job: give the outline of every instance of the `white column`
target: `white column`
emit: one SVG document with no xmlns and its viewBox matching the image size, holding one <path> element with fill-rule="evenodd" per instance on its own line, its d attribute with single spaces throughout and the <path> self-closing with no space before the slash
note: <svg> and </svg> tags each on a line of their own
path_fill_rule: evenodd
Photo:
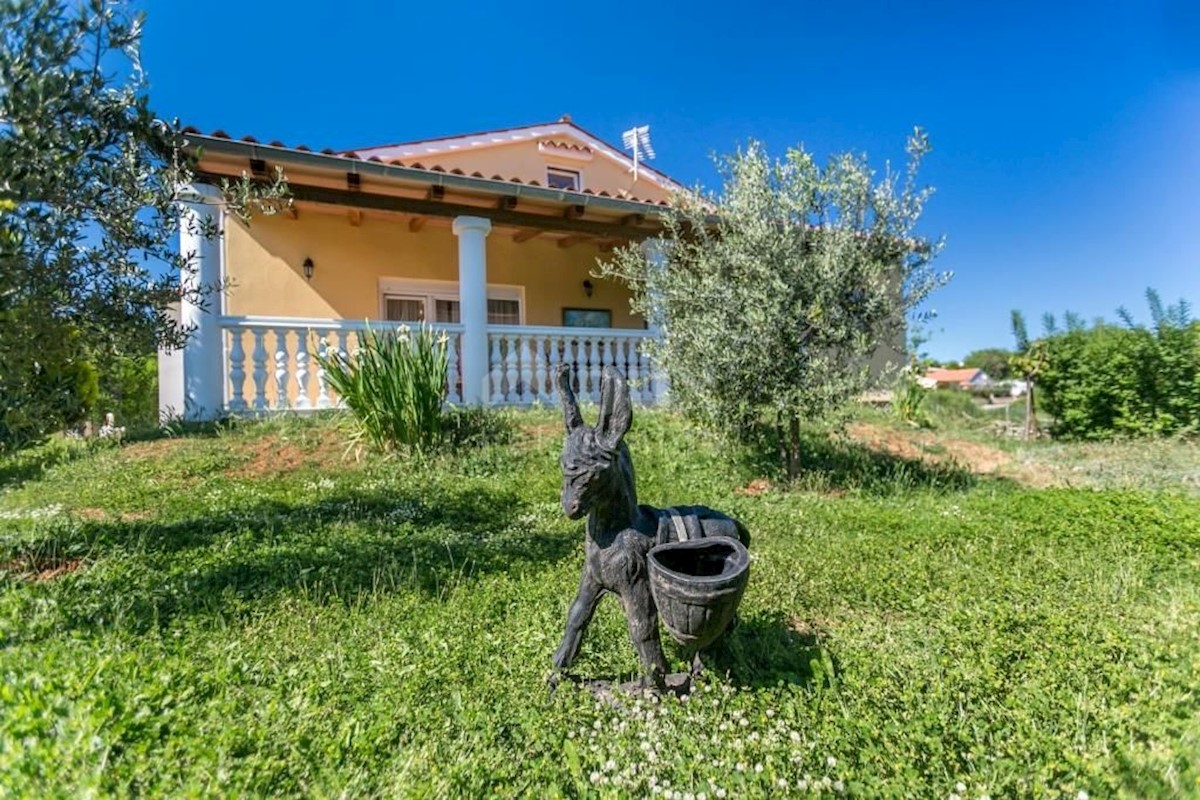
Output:
<svg viewBox="0 0 1200 800">
<path fill-rule="evenodd" d="M 215 187 L 203 184 L 194 184 L 185 190 L 180 230 L 180 255 L 191 258 L 191 269 L 183 269 L 182 282 L 185 293 L 203 291 L 208 307 L 203 308 L 195 302 L 196 297 L 184 297 L 180 310 L 180 320 L 185 329 L 191 330 L 183 349 L 183 413 L 186 420 L 211 420 L 220 416 L 224 409 L 224 359 L 222 333 L 218 319 L 224 312 L 224 291 L 218 291 L 224 276 L 222 260 L 220 193 Z"/>
<path fill-rule="evenodd" d="M 647 399 L 657 405 L 663 404 L 668 400 L 669 384 L 665 371 L 660 368 L 656 359 L 651 359 L 647 377 L 653 378 L 653 395 L 646 394 Z M 650 265 L 653 270 L 667 270 L 668 262 L 666 250 L 667 243 L 660 238 L 644 240 L 640 245 Z M 654 339 L 661 339 L 664 334 L 665 320 L 658 294 L 651 288 L 649 316 L 647 323 L 648 332 Z"/>
<path fill-rule="evenodd" d="M 458 240 L 460 314 L 463 331 L 459 356 L 463 380 L 463 403 L 469 405 L 482 405 L 488 402 L 488 373 L 486 238 L 491 229 L 491 221 L 483 217 L 459 216 L 454 219 L 452 229 Z"/>
</svg>

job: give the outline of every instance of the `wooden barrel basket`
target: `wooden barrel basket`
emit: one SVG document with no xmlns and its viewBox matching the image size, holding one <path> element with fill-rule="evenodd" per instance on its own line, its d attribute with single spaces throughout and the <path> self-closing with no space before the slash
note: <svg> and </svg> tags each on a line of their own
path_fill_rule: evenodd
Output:
<svg viewBox="0 0 1200 800">
<path fill-rule="evenodd" d="M 749 553 L 737 539 L 719 537 L 672 542 L 656 546 L 650 550 L 648 560 L 652 591 L 661 619 L 674 639 L 682 645 L 696 651 L 706 648 L 723 634 L 733 619 L 749 579 Z"/>
</svg>

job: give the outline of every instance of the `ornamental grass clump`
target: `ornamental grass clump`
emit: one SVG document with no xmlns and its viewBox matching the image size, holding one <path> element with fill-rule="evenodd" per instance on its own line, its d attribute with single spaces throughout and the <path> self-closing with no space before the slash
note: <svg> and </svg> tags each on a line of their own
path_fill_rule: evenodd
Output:
<svg viewBox="0 0 1200 800">
<path fill-rule="evenodd" d="M 423 326 L 414 330 L 402 325 L 395 331 L 376 332 L 368 327 L 360 338 L 360 348 L 351 355 L 331 348 L 317 357 L 329 385 L 341 398 L 359 425 L 358 436 L 366 438 L 377 448 L 387 451 L 404 448 L 420 452 L 433 448 L 443 440 L 443 405 L 446 399 L 448 364 L 446 336 Z"/>
</svg>

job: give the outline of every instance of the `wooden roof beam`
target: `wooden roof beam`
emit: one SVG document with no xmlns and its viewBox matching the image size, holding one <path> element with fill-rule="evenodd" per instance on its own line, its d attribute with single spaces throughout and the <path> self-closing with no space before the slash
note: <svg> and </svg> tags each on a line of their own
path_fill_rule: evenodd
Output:
<svg viewBox="0 0 1200 800">
<path fill-rule="evenodd" d="M 528 228 L 530 229 L 519 230 L 513 237 L 513 241 L 517 243 L 522 243 L 530 240 L 540 235 L 544 231 L 534 228 Z"/>
<path fill-rule="evenodd" d="M 558 240 L 558 247 L 563 248 L 569 248 L 578 244 L 588 239 L 589 237 L 585 235 L 569 235 Z"/>
<path fill-rule="evenodd" d="M 415 233 L 420 231 L 424 226 L 426 221 L 426 217 L 414 216 L 409 220 L 409 224 L 408 226 L 410 231 Z"/>
</svg>

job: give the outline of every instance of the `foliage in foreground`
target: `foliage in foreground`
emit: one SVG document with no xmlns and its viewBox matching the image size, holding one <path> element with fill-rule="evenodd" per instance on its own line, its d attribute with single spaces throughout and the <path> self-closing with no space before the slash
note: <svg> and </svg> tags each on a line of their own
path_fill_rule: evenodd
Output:
<svg viewBox="0 0 1200 800">
<path fill-rule="evenodd" d="M 525 413 L 520 440 L 425 458 L 419 470 L 373 454 L 349 462 L 329 421 L 275 421 L 103 449 L 57 465 L 0 497 L 0 785 L 22 796 L 111 794 L 231 796 L 646 796 L 654 790 L 733 797 L 792 793 L 949 797 L 1182 796 L 1200 791 L 1200 586 L 1200 500 L 1167 493 L 1023 490 L 997 481 L 948 481 L 913 464 L 805 445 L 828 462 L 821 493 L 742 491 L 756 472 L 736 449 L 710 444 L 672 416 L 640 413 L 630 434 L 643 503 L 710 502 L 743 518 L 755 534 L 752 579 L 732 641 L 711 658 L 712 676 L 684 702 L 603 704 L 567 683 L 550 699 L 543 683 L 578 576 L 583 534 L 557 507 L 560 423 L 552 413 Z M 620 610 L 608 601 L 598 611 L 578 668 L 585 676 L 634 675 L 637 667 Z"/>
<path fill-rule="evenodd" d="M 1200 324 L 1191 319 L 1186 302 L 1164 307 L 1154 290 L 1146 291 L 1151 315 L 1151 326 L 1137 324 L 1126 310 L 1119 311 L 1123 327 L 1099 322 L 1087 327 L 1076 315 L 1067 314 L 1065 330 L 1058 329 L 1052 316 L 1047 318 L 1047 334 L 1037 344 L 1044 360 L 1039 376 L 1042 407 L 1055 418 L 1054 435 L 1074 439 L 1102 439 L 1117 436 L 1155 436 L 1200 433 Z"/>
<path fill-rule="evenodd" d="M 443 409 L 447 393 L 448 352 L 446 337 L 423 325 L 416 329 L 406 327 L 379 332 L 368 327 L 362 335 L 357 351 L 348 355 L 333 348 L 320 353 L 315 357 L 325 373 L 328 384 L 346 404 L 358 424 L 360 434 L 381 451 L 405 448 L 423 452 L 441 442 L 444 430 Z"/>
<path fill-rule="evenodd" d="M 822 419 L 867 387 L 870 357 L 879 349 L 897 351 L 902 340 L 905 316 L 948 278 L 929 269 L 940 244 L 918 236 L 915 230 L 932 189 L 917 186 L 918 165 L 930 146 L 919 129 L 908 142 L 909 164 L 903 176 L 889 170 L 878 180 L 864 157 L 848 153 L 835 156 L 824 166 L 801 147 L 789 149 L 783 159 L 772 159 L 756 141 L 722 163 L 725 185 L 719 197 L 681 196 L 665 219 L 661 262 L 639 245 L 622 248 L 600 266 L 600 274 L 626 282 L 634 292 L 634 309 L 662 326 L 666 337 L 658 353 L 669 375 L 673 402 L 691 417 L 737 441 L 745 441 L 762 418 L 777 422 L 785 445 L 780 458 L 791 476 L 801 469 L 801 421 Z"/>
<path fill-rule="evenodd" d="M 177 252 L 180 213 L 192 175 L 194 158 L 178 126 L 154 115 L 138 53 L 144 20 L 127 0 L 6 0 L 0 3 L 0 330 L 0 452 L 26 446 L 81 419 L 95 404 L 95 373 L 106 388 L 121 383 L 122 361 L 154 354 L 156 343 L 179 346 L 188 332 L 167 312 L 170 303 L 186 300 L 205 305 L 215 286 L 200 285 L 195 275 L 194 253 Z M 229 210 L 243 216 L 249 208 L 271 214 L 286 191 L 279 183 L 259 189 L 244 181 L 225 187 Z M 217 236 L 215 228 L 187 222 L 201 236 Z"/>
</svg>

